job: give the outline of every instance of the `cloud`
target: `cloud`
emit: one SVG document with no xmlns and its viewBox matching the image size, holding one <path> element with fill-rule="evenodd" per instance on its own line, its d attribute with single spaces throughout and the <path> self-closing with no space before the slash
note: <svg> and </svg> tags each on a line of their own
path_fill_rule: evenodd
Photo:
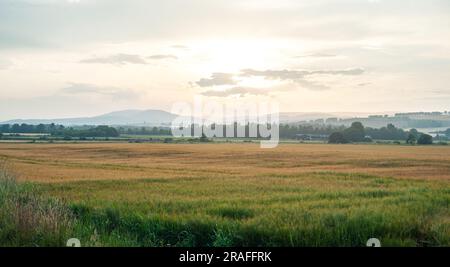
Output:
<svg viewBox="0 0 450 267">
<path fill-rule="evenodd" d="M 69 83 L 69 86 L 61 89 L 59 93 L 66 94 L 75 95 L 82 94 L 108 96 L 114 99 L 134 99 L 138 97 L 137 93 L 131 90 L 122 88 L 112 87 L 107 87 L 97 86 L 92 84 L 78 83 Z"/>
<path fill-rule="evenodd" d="M 317 91 L 321 91 L 330 89 L 330 87 L 319 83 L 306 80 L 302 79 L 298 79 L 294 82 L 304 88 L 311 90 Z"/>
<path fill-rule="evenodd" d="M 405 1 L 383 1 L 383 5 L 375 5 L 368 1 L 352 0 L 345 1 L 319 0 L 309 4 L 305 1 L 285 0 L 280 4 L 273 1 L 257 1 L 253 0 L 239 1 L 218 0 L 214 1 L 194 0 L 190 1 L 176 0 L 159 1 L 155 0 L 142 1 L 100 0 L 93 1 L 72 0 L 0 0 L 1 36 L 8 32 L 17 34 L 27 39 L 40 41 L 62 47 L 104 43 L 129 42 L 143 40 L 160 40 L 165 38 L 169 40 L 202 39 L 209 36 L 219 38 L 225 36 L 271 38 L 314 39 L 334 42 L 338 40 L 357 41 L 375 38 L 392 37 L 394 41 L 423 43 L 424 38 L 439 45 L 442 41 L 439 37 L 448 33 L 447 16 L 450 6 L 448 0 L 410 1 L 415 4 L 405 4 Z M 412 35 L 418 28 L 426 29 L 430 28 L 426 36 Z M 33 43 L 27 42 L 22 45 L 33 47 Z M 130 15 L 132 19 L 122 19 Z M 177 44 L 172 47 L 185 47 Z"/>
<path fill-rule="evenodd" d="M 273 93 L 286 92 L 291 91 L 297 88 L 291 84 L 286 84 L 282 84 L 270 87 L 262 88 L 249 87 L 245 86 L 240 86 L 230 87 L 226 89 L 222 90 L 217 90 L 213 89 L 202 92 L 201 94 L 205 96 L 214 97 L 242 96 L 247 96 L 251 95 L 255 96 L 262 95 L 266 96 L 267 95 L 272 95 Z"/>
<path fill-rule="evenodd" d="M 196 82 L 197 85 L 201 87 L 207 87 L 225 85 L 234 85 L 237 83 L 236 82 L 233 78 L 234 74 L 226 73 L 213 73 L 210 78 L 203 78 Z"/>
<path fill-rule="evenodd" d="M 210 90 L 200 93 L 205 96 L 216 97 L 226 97 L 236 95 L 266 95 L 270 92 L 266 89 L 259 89 L 248 87 L 234 87 L 224 90 Z"/>
<path fill-rule="evenodd" d="M 361 68 L 352 68 L 354 69 L 336 70 L 316 70 L 312 71 L 302 70 L 301 71 L 295 70 L 265 70 L 263 71 L 251 69 L 245 69 L 241 70 L 240 76 L 248 77 L 255 76 L 263 77 L 266 79 L 270 79 L 287 80 L 296 81 L 300 79 L 303 79 L 308 76 L 315 75 L 359 75 L 364 74 L 365 70 Z"/>
<path fill-rule="evenodd" d="M 336 57 L 338 56 L 334 54 L 322 53 L 311 53 L 313 54 L 309 54 L 297 56 L 294 58 L 331 58 Z"/>
<path fill-rule="evenodd" d="M 294 80 L 303 78 L 311 72 L 307 71 L 303 71 L 283 70 L 265 70 L 263 71 L 251 69 L 243 69 L 239 75 L 245 77 L 252 77 L 254 76 L 263 77 L 266 79 L 290 80 Z"/>
<path fill-rule="evenodd" d="M 146 58 L 156 60 L 167 59 L 178 59 L 178 57 L 174 55 L 169 54 L 163 55 L 165 54 L 155 54 L 157 55 L 153 55 Z"/>
<path fill-rule="evenodd" d="M 170 47 L 175 49 L 188 50 L 189 48 L 188 46 L 180 45 L 171 45 Z"/>
<path fill-rule="evenodd" d="M 114 54 L 116 55 L 112 55 L 104 57 L 96 57 L 88 59 L 82 60 L 79 62 L 84 63 L 89 63 L 108 64 L 120 65 L 129 64 L 147 64 L 147 62 L 142 57 L 138 55 L 126 54 Z"/>
<path fill-rule="evenodd" d="M 360 87 L 364 87 L 372 84 L 370 82 L 366 82 L 364 83 L 359 83 L 358 86 Z"/>
<path fill-rule="evenodd" d="M 310 90 L 314 90 L 318 91 L 331 89 L 328 86 L 309 80 L 309 76 L 318 75 L 359 75 L 363 74 L 365 70 L 361 68 L 352 68 L 354 69 L 334 70 L 315 70 L 311 71 L 305 70 L 265 70 L 263 71 L 251 69 L 243 69 L 239 75 L 245 77 L 253 77 L 255 76 L 270 80 L 274 80 L 287 81 L 292 82 Z"/>
<path fill-rule="evenodd" d="M 351 76 L 364 74 L 365 70 L 361 68 L 351 68 L 353 69 L 331 70 L 272 70 L 266 70 L 244 69 L 240 71 L 241 72 L 236 74 L 228 73 L 213 73 L 210 78 L 203 78 L 196 82 L 197 85 L 201 87 L 209 87 L 225 85 L 236 85 L 237 83 L 234 77 L 262 77 L 268 80 L 276 80 L 293 83 L 307 89 L 318 91 L 331 89 L 329 86 L 311 80 L 310 77 L 320 75 L 347 75 Z M 227 90 L 210 90 L 203 93 L 203 95 L 212 96 L 227 96 L 233 94 L 261 94 L 261 90 L 255 90 L 251 88 L 238 86 Z"/>
<path fill-rule="evenodd" d="M 348 75 L 353 76 L 360 75 L 364 74 L 365 70 L 362 68 L 352 68 L 354 69 L 338 70 L 331 70 L 315 71 L 309 72 L 311 73 L 307 75 L 321 74 L 326 75 Z"/>
</svg>

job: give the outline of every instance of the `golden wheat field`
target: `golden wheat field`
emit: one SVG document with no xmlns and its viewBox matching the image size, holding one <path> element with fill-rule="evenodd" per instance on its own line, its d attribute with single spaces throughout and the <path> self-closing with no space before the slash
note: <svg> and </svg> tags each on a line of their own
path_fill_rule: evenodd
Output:
<svg viewBox="0 0 450 267">
<path fill-rule="evenodd" d="M 382 240 L 383 245 L 396 246 L 450 246 L 450 147 L 442 146 L 287 144 L 282 144 L 274 149 L 261 149 L 257 143 L 188 144 L 75 143 L 55 144 L 0 143 L 0 158 L 6 161 L 22 183 L 32 183 L 43 196 L 65 200 L 79 220 L 72 231 L 82 239 L 85 245 L 100 246 L 363 246 L 369 238 L 376 237 Z"/>
<path fill-rule="evenodd" d="M 4 144 L 0 145 L 0 157 L 7 160 L 13 165 L 21 180 L 44 182 L 59 182 L 85 180 L 159 178 L 168 178 L 205 176 L 220 177 L 236 177 L 243 178 L 264 175 L 293 175 L 307 172 L 324 171 L 362 173 L 399 178 L 450 181 L 450 147 L 442 146 L 418 146 L 364 145 L 289 144 L 272 149 L 263 150 L 256 144 L 139 144 L 117 143 L 73 144 Z"/>
</svg>

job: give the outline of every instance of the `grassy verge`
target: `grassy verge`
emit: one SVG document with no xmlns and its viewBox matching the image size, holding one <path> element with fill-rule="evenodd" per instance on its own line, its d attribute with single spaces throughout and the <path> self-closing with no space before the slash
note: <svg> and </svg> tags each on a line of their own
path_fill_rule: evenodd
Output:
<svg viewBox="0 0 450 267">
<path fill-rule="evenodd" d="M 33 186 L 29 184 L 18 184 L 14 176 L 2 165 L 0 168 L 0 246 L 61 246 L 67 239 L 71 231 L 74 224 L 74 219 L 70 210 L 64 204 L 57 200 L 40 197 L 35 191 Z"/>
</svg>

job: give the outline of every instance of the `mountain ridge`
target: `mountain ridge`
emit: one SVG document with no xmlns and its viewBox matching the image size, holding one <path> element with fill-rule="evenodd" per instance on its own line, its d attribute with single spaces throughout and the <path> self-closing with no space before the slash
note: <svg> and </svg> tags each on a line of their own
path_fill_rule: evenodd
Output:
<svg viewBox="0 0 450 267">
<path fill-rule="evenodd" d="M 61 118 L 49 119 L 16 119 L 0 122 L 0 124 L 23 124 L 48 124 L 52 123 L 71 126 L 82 125 L 122 125 L 145 126 L 156 126 L 169 125 L 178 115 L 163 110 L 153 109 L 147 109 L 143 110 L 139 109 L 127 109 L 107 113 L 96 116 L 88 117 Z M 280 122 L 295 122 L 329 118 L 333 117 L 344 118 L 352 118 L 360 116 L 367 116 L 371 113 L 333 112 L 283 112 L 279 114 Z"/>
<path fill-rule="evenodd" d="M 177 115 L 162 110 L 146 109 L 148 110 L 129 109 L 127 110 L 115 111 L 96 116 L 88 117 L 63 118 L 49 119 L 16 119 L 0 122 L 0 124 L 12 124 L 16 123 L 37 124 L 48 124 L 52 123 L 66 125 L 161 125 L 169 123 L 179 115 Z"/>
</svg>

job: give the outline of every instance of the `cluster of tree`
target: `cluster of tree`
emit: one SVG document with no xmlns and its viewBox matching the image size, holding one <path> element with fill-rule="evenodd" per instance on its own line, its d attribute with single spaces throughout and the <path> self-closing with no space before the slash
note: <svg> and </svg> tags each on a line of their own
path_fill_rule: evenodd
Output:
<svg viewBox="0 0 450 267">
<path fill-rule="evenodd" d="M 415 144 L 428 145 L 433 144 L 433 137 L 427 134 L 418 134 L 410 133 L 407 138 L 406 141 L 407 144 Z"/>
<path fill-rule="evenodd" d="M 0 125 L 0 133 L 46 133 L 50 134 L 58 130 L 64 129 L 65 127 L 61 125 L 55 125 L 54 123 L 50 124 L 42 124 L 34 125 L 28 124 L 22 123 L 24 124 L 6 124 Z"/>
<path fill-rule="evenodd" d="M 382 127 L 378 129 L 376 128 L 365 128 L 365 134 L 369 136 L 374 139 L 381 140 L 398 140 L 396 141 L 408 139 L 407 138 L 410 133 L 412 133 L 418 136 L 418 133 L 416 129 L 411 129 L 409 132 L 404 130 L 400 128 L 396 128 L 393 124 L 389 124 L 385 127 Z"/>
<path fill-rule="evenodd" d="M 119 133 L 119 134 L 138 135 L 171 135 L 171 129 L 166 127 L 163 128 L 159 127 L 120 127 L 118 128 L 117 129 Z"/>
<path fill-rule="evenodd" d="M 107 126 L 86 126 L 74 128 L 75 127 L 65 127 L 62 125 L 56 125 L 54 123 L 50 124 L 41 124 L 37 125 L 25 124 L 16 124 L 10 125 L 8 124 L 0 125 L 0 133 L 32 133 L 49 134 L 53 136 L 74 137 L 86 138 L 87 137 L 115 137 L 120 136 L 118 132 L 115 128 Z"/>
<path fill-rule="evenodd" d="M 280 124 L 279 130 L 280 138 L 291 139 L 296 139 L 300 135 L 330 135 L 334 132 L 344 131 L 345 127 L 343 126 L 321 125 L 319 124 L 316 125 L 312 124 L 302 124 L 298 125 Z"/>
<path fill-rule="evenodd" d="M 387 127 L 383 127 L 379 129 L 369 128 L 365 128 L 361 122 L 353 122 L 351 126 L 347 128 L 342 131 L 332 133 L 329 137 L 329 143 L 339 143 L 362 142 L 372 142 L 372 138 L 380 140 L 405 140 L 409 144 L 433 144 L 433 139 L 431 135 L 419 133 L 416 129 L 412 129 L 408 131 L 403 130 L 398 128 L 391 124 L 387 125 Z"/>
<path fill-rule="evenodd" d="M 341 132 L 345 134 L 348 139 L 354 142 L 359 142 L 368 141 L 365 137 L 366 135 L 378 140 L 405 140 L 408 136 L 409 132 L 390 124 L 386 127 L 383 127 L 379 129 L 373 128 L 366 128 L 359 122 L 354 122 L 350 128 L 346 128 L 345 126 L 313 124 L 280 124 L 279 129 L 279 137 L 285 139 L 296 139 L 303 135 L 320 135 L 329 136 L 334 133 Z M 247 124 L 244 126 L 240 125 L 240 127 L 244 127 L 244 137 L 251 137 L 249 128 L 253 127 L 257 128 L 258 137 L 260 137 L 259 130 L 259 125 Z M 150 133 L 158 135 L 165 135 L 161 133 L 171 134 L 170 129 L 159 129 L 154 127 L 152 131 L 147 130 L 146 133 Z M 119 128 L 119 133 L 127 133 L 140 134 L 144 133 L 144 128 L 140 131 L 137 129 L 123 129 Z M 230 127 L 230 125 L 216 125 L 223 128 L 224 130 L 223 136 L 226 136 L 226 127 Z M 237 127 L 239 126 L 236 122 L 234 125 L 234 136 L 237 136 Z M 191 133 L 194 134 L 194 129 L 195 125 L 191 125 Z M 418 133 L 414 128 L 412 131 Z M 212 126 L 213 130 L 216 126 Z"/>
<path fill-rule="evenodd" d="M 280 137 L 283 138 L 294 139 L 299 135 L 325 135 L 329 136 L 334 133 L 339 132 L 343 134 L 349 141 L 358 142 L 369 141 L 364 137 L 369 136 L 373 139 L 380 140 L 392 140 L 397 141 L 406 140 L 411 132 L 418 137 L 419 135 L 418 131 L 415 128 L 408 131 L 396 127 L 392 124 L 388 124 L 387 126 L 379 128 L 364 127 L 361 122 L 354 122 L 351 127 L 347 128 L 344 126 L 320 125 L 309 125 L 305 124 L 299 125 L 289 125 L 285 124 L 280 125 Z"/>
<path fill-rule="evenodd" d="M 353 122 L 351 126 L 347 128 L 340 132 L 336 132 L 332 133 L 329 137 L 329 143 L 340 143 L 361 142 L 369 142 L 373 141 L 371 139 L 366 137 L 365 129 L 362 123 L 360 122 Z"/>
<path fill-rule="evenodd" d="M 418 144 L 427 145 L 433 144 L 433 137 L 427 134 L 421 134 L 418 140 L 417 141 Z"/>
<path fill-rule="evenodd" d="M 107 126 L 96 126 L 98 127 L 94 127 L 86 129 L 75 129 L 71 127 L 70 128 L 66 128 L 52 132 L 51 135 L 54 136 L 62 136 L 66 138 L 72 138 L 76 137 L 78 138 L 99 137 L 117 137 L 120 135 L 119 133 L 115 128 Z"/>
</svg>

